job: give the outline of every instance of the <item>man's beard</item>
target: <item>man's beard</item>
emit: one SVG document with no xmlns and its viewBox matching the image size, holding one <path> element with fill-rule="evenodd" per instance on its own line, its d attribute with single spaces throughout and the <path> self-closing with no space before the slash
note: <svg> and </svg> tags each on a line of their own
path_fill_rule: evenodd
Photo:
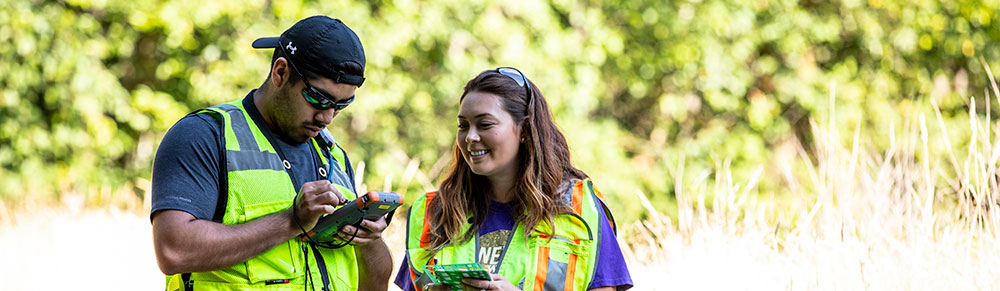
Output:
<svg viewBox="0 0 1000 291">
<path fill-rule="evenodd" d="M 308 141 L 309 136 L 301 135 L 297 135 L 302 126 L 296 122 L 295 110 L 293 110 L 292 101 L 293 95 L 297 92 L 293 92 L 290 88 L 282 88 L 278 93 L 272 115 L 275 121 L 276 132 L 284 141 L 294 144 L 300 144 Z"/>
</svg>

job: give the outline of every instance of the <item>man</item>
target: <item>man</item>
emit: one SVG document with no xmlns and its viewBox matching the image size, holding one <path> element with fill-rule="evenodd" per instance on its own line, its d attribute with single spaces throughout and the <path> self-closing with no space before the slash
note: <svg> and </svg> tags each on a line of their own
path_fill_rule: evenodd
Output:
<svg viewBox="0 0 1000 291">
<path fill-rule="evenodd" d="M 350 243 L 341 248 L 322 248 L 302 238 L 303 231 L 312 229 L 322 215 L 332 213 L 336 206 L 356 198 L 352 168 L 344 152 L 329 136 L 325 128 L 339 112 L 354 100 L 354 92 L 363 82 L 365 59 L 362 45 L 354 32 L 339 20 L 323 16 L 313 16 L 298 22 L 278 37 L 260 38 L 253 42 L 253 48 L 274 48 L 270 71 L 265 82 L 242 99 L 200 110 L 181 119 L 165 135 L 154 159 L 151 214 L 155 252 L 160 269 L 167 275 L 167 290 L 252 290 L 257 289 L 386 290 L 391 266 L 390 255 L 381 235 L 387 224 L 384 217 L 376 221 L 364 220 L 360 227 L 344 226 L 339 236 Z"/>
</svg>

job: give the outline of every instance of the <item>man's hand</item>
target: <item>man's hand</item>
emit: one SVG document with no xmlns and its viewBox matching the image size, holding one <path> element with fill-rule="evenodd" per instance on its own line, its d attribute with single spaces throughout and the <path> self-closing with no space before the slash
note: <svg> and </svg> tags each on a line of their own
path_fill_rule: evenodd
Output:
<svg viewBox="0 0 1000 291">
<path fill-rule="evenodd" d="M 308 231 L 313 229 L 322 215 L 334 212 L 336 206 L 346 203 L 347 199 L 327 180 L 319 180 L 305 183 L 300 190 L 295 199 L 296 202 L 294 206 L 298 221 L 305 230 Z M 291 215 L 291 210 L 288 214 Z"/>
<path fill-rule="evenodd" d="M 381 234 L 386 229 L 387 225 L 385 217 L 380 217 L 378 220 L 374 221 L 366 219 L 362 219 L 359 227 L 352 225 L 345 225 L 337 234 L 338 238 L 343 241 L 347 241 L 353 237 L 354 237 L 350 244 L 357 246 L 365 246 L 373 242 L 381 239 Z M 358 233 L 355 235 L 355 230 Z"/>
</svg>

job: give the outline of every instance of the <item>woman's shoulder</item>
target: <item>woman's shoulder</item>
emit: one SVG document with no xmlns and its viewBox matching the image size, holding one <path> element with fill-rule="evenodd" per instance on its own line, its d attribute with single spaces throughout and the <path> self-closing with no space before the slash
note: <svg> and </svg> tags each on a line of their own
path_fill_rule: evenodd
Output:
<svg viewBox="0 0 1000 291">
<path fill-rule="evenodd" d="M 590 177 L 577 178 L 575 177 L 569 177 L 564 179 L 558 186 L 556 192 L 561 197 L 572 197 L 574 191 L 580 190 L 584 190 L 588 187 L 593 183 Z"/>
<path fill-rule="evenodd" d="M 583 180 L 575 178 L 567 178 L 562 181 L 556 188 L 556 202 L 563 205 L 569 207 L 572 205 L 573 193 L 575 190 L 577 184 Z"/>
<path fill-rule="evenodd" d="M 562 194 L 567 193 L 571 193 L 573 187 L 581 180 L 577 178 L 566 178 L 568 179 L 564 179 L 558 186 L 557 189 L 557 193 Z"/>
<path fill-rule="evenodd" d="M 434 190 L 435 191 L 430 191 L 426 192 L 421 195 L 417 195 L 417 197 L 413 200 L 413 204 L 411 205 L 416 205 L 419 203 L 425 203 L 433 199 L 437 195 L 438 191 Z"/>
<path fill-rule="evenodd" d="M 555 202 L 562 206 L 579 211 L 578 207 L 573 207 L 575 204 L 573 199 L 580 200 L 576 203 L 585 204 L 584 200 L 594 199 L 593 203 L 602 204 L 604 203 L 604 198 L 601 192 L 594 187 L 593 182 L 588 176 L 583 178 L 567 178 L 562 181 L 557 188 Z M 589 195 L 592 191 L 593 195 Z"/>
</svg>

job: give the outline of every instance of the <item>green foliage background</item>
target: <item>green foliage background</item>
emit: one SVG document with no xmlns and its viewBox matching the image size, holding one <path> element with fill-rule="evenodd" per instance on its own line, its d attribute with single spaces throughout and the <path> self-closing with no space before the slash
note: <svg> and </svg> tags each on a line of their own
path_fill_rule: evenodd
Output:
<svg viewBox="0 0 1000 291">
<path fill-rule="evenodd" d="M 947 124 L 960 136 L 969 116 L 964 106 L 988 84 L 980 59 L 999 61 L 998 1 L 857 0 L 829 1 L 751 0 L 648 1 L 644 0 L 462 1 L 444 0 L 422 1 L 208 1 L 0 0 L 0 198 L 8 201 L 53 200 L 67 192 L 84 193 L 88 203 L 102 205 L 108 192 L 145 196 L 153 157 L 160 138 L 173 123 L 192 110 L 239 98 L 264 81 L 271 52 L 249 47 L 256 37 L 277 35 L 301 18 L 320 13 L 341 19 L 360 35 L 368 58 L 365 85 L 358 92 L 359 99 L 330 126 L 355 163 L 365 161 L 364 182 L 374 189 L 386 184 L 409 195 L 421 194 L 448 166 L 456 123 L 457 101 L 464 83 L 481 71 L 499 66 L 516 66 L 541 88 L 569 142 L 577 165 L 590 174 L 609 199 L 620 220 L 631 221 L 644 215 L 634 193 L 644 191 L 660 211 L 671 213 L 676 180 L 694 189 L 714 182 L 696 179 L 708 170 L 730 162 L 736 181 L 746 180 L 756 165 L 764 166 L 760 194 L 796 195 L 809 189 L 792 188 L 769 161 L 788 140 L 802 140 L 805 150 L 811 150 L 810 118 L 829 121 L 831 87 L 836 89 L 837 116 L 833 123 L 842 129 L 864 128 L 867 146 L 886 147 L 889 129 L 906 130 L 907 118 L 927 110 L 932 101 L 940 106 Z M 940 150 L 950 139 L 932 145 Z"/>
</svg>

